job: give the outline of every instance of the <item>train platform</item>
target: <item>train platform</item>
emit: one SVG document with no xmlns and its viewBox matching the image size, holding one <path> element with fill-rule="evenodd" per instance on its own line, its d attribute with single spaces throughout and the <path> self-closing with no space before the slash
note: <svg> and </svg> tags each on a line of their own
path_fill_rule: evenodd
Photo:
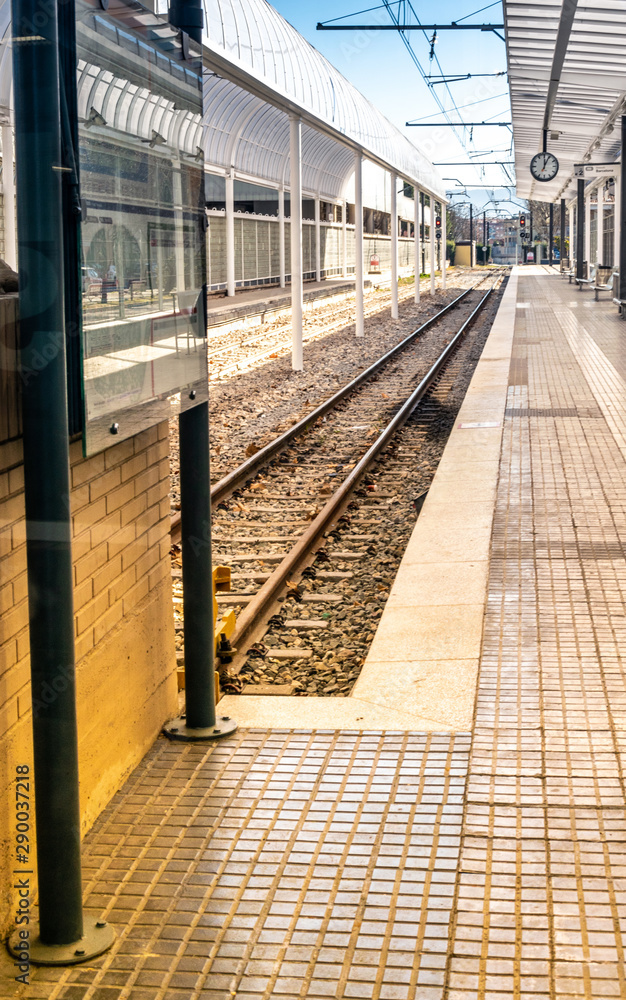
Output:
<svg viewBox="0 0 626 1000">
<path fill-rule="evenodd" d="M 236 735 L 212 746 L 173 744 L 160 739 L 106 809 L 84 842 L 85 906 L 114 923 L 119 935 L 112 951 L 83 967 L 32 970 L 29 986 L 12 986 L 11 996 L 60 1000 L 255 1000 L 334 997 L 376 1000 L 585 1000 L 626 996 L 626 805 L 623 764 L 626 741 L 626 686 L 622 652 L 626 641 L 626 366 L 623 326 L 613 306 L 539 266 L 515 269 L 402 565 L 352 702 L 362 707 L 358 715 L 334 715 L 341 699 L 226 698 L 220 704 L 242 724 Z"/>
</svg>

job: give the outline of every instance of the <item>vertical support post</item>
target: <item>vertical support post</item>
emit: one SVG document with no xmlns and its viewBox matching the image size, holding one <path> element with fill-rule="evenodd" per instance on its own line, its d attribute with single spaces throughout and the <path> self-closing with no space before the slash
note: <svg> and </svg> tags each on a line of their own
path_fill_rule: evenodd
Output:
<svg viewBox="0 0 626 1000">
<path fill-rule="evenodd" d="M 621 115 L 621 165 L 619 183 L 619 214 L 616 213 L 614 228 L 619 235 L 619 292 L 618 297 L 621 303 L 626 303 L 626 221 L 624 217 L 626 213 L 626 169 L 624 169 L 624 158 L 626 154 L 626 115 Z M 620 307 L 622 319 L 626 319 L 626 307 L 622 304 Z"/>
<path fill-rule="evenodd" d="M 230 717 L 216 717 L 215 688 L 215 649 L 213 610 L 209 432 L 209 402 L 205 401 L 179 414 L 179 448 L 184 619 L 186 715 L 174 719 L 164 727 L 164 734 L 172 739 L 188 741 L 214 739 L 231 734 L 238 727 Z"/>
<path fill-rule="evenodd" d="M 225 180 L 225 211 L 226 231 L 225 235 L 226 251 L 226 272 L 227 296 L 235 296 L 236 287 L 235 264 L 235 234 L 234 227 L 235 223 L 234 214 L 234 179 L 233 172 L 231 169 L 227 174 Z"/>
<path fill-rule="evenodd" d="M 316 282 L 321 282 L 321 228 L 320 205 L 320 198 L 317 194 L 314 201 L 315 243 L 315 264 Z"/>
<path fill-rule="evenodd" d="M 580 178 L 577 182 L 577 210 L 576 217 L 577 221 L 576 230 L 576 242 L 577 246 L 576 255 L 576 278 L 581 279 L 584 277 L 584 270 L 583 266 L 585 243 L 585 193 L 584 195 L 585 184 L 584 179 Z"/>
<path fill-rule="evenodd" d="M 172 177 L 173 211 L 176 224 L 182 233 L 184 222 L 181 165 L 180 159 L 172 157 Z M 176 288 L 178 292 L 185 288 L 185 253 L 184 246 L 177 240 L 175 244 L 175 260 Z M 124 316 L 124 274 L 120 274 L 118 269 L 118 286 L 120 290 L 120 314 Z M 123 256 L 123 241 L 120 239 L 119 258 L 121 263 L 125 270 L 125 262 Z"/>
<path fill-rule="evenodd" d="M 344 279 L 348 279 L 348 235 L 347 224 L 348 204 L 347 199 L 344 199 L 342 209 L 342 243 L 343 265 L 343 275 Z"/>
<path fill-rule="evenodd" d="M 39 910 L 39 929 L 32 928 L 28 951 L 31 961 L 46 964 L 71 964 L 102 953 L 111 945 L 115 934 L 110 927 L 83 920 L 80 845 L 80 818 L 75 673 L 73 591 L 64 294 L 61 126 L 57 8 L 38 0 L 13 0 L 12 11 L 20 281 L 19 296 L 22 371 L 32 374 L 22 385 L 23 439 L 33 743 Z M 25 950 L 17 930 L 8 944 L 14 956 Z"/>
<path fill-rule="evenodd" d="M 393 172 L 390 176 L 391 182 L 391 209 L 390 213 L 391 217 L 390 221 L 391 231 L 391 319 L 399 319 L 398 292 L 398 225 L 397 194 L 398 176 Z"/>
<path fill-rule="evenodd" d="M 469 212 L 469 231 L 470 253 L 470 266 L 473 267 L 475 262 L 474 263 L 473 236 L 473 205 L 470 201 Z"/>
<path fill-rule="evenodd" d="M 597 243 L 596 264 L 600 266 L 604 264 L 603 241 L 604 219 L 603 196 L 603 181 L 601 180 L 597 189 Z"/>
<path fill-rule="evenodd" d="M 230 717 L 216 717 L 215 682 L 215 645 L 213 611 L 209 426 L 209 409 L 207 400 L 179 413 L 179 449 L 185 664 L 186 714 L 171 721 L 162 730 L 170 739 L 186 741 L 212 740 L 231 734 L 238 726 Z M 189 33 L 196 42 L 202 42 L 202 7 L 198 0 L 174 0 L 170 9 L 170 22 L 182 28 L 189 24 Z M 226 179 L 227 235 L 229 216 L 231 221 L 232 257 L 232 294 L 234 294 L 234 183 L 232 169 Z M 207 321 L 205 308 L 197 319 Z"/>
<path fill-rule="evenodd" d="M 301 119 L 295 115 L 290 115 L 290 191 L 291 223 L 290 227 L 292 332 L 292 370 L 303 370 L 303 263 L 302 240 L 302 132 Z"/>
<path fill-rule="evenodd" d="M 563 267 L 562 262 L 565 256 L 566 221 L 566 205 L 565 200 L 563 197 L 560 201 L 560 269 L 562 270 Z"/>
<path fill-rule="evenodd" d="M 574 206 L 573 202 L 569 205 L 568 212 L 568 225 L 569 247 L 570 268 L 573 267 L 573 263 L 575 259 L 576 249 L 574 241 Z"/>
<path fill-rule="evenodd" d="M 591 227 L 590 223 L 591 219 L 591 192 L 589 191 L 585 194 L 584 211 L 584 261 L 587 261 L 588 273 L 589 273 L 591 258 Z"/>
<path fill-rule="evenodd" d="M 435 293 L 436 283 L 435 273 L 436 271 L 435 247 L 436 243 L 435 226 L 435 200 L 432 194 L 430 196 L 430 291 L 431 295 Z"/>
<path fill-rule="evenodd" d="M 364 337 L 364 257 L 363 234 L 363 197 L 362 156 L 356 152 L 355 157 L 355 334 L 358 339 Z"/>
<path fill-rule="evenodd" d="M 5 245 L 4 258 L 6 262 L 13 270 L 17 270 L 17 243 L 15 221 L 15 190 L 13 141 L 12 128 L 8 125 L 3 125 L 1 131 L 2 155 L 2 175 L 4 206 L 4 239 Z"/>
<path fill-rule="evenodd" d="M 550 266 L 552 266 L 553 262 L 554 225 L 554 204 L 551 202 L 549 206 L 549 242 L 548 261 Z"/>
<path fill-rule="evenodd" d="M 285 288 L 285 204 L 284 187 L 281 185 L 278 192 L 278 215 L 279 237 L 279 280 L 281 288 Z"/>
<path fill-rule="evenodd" d="M 442 276 L 441 287 L 444 292 L 447 286 L 447 219 L 446 206 L 445 202 L 441 202 L 441 219 L 442 223 L 441 228 L 442 256 Z"/>
<path fill-rule="evenodd" d="M 614 209 L 613 232 L 613 255 L 611 263 L 614 267 L 619 267 L 620 255 L 621 221 L 621 173 L 616 173 L 614 180 Z"/>
<path fill-rule="evenodd" d="M 414 300 L 418 304 L 420 301 L 420 285 L 421 263 L 420 224 L 420 194 L 418 188 L 414 186 L 414 259 L 415 277 Z"/>
<path fill-rule="evenodd" d="M 487 226 L 486 221 L 486 210 L 484 210 L 483 214 L 483 265 L 487 265 L 487 252 L 486 248 L 487 242 L 486 230 Z"/>
</svg>

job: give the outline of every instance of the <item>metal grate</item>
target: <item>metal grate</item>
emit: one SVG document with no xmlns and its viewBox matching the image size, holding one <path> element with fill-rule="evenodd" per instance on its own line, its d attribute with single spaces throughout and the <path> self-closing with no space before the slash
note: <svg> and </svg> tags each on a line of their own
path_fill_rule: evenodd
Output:
<svg viewBox="0 0 626 1000">
<path fill-rule="evenodd" d="M 505 417 L 568 417 L 591 418 L 597 418 L 601 416 L 600 410 L 594 407 L 588 408 L 564 407 L 549 408 L 522 407 L 518 408 L 507 408 L 505 411 Z"/>
<path fill-rule="evenodd" d="M 514 358 L 511 360 L 509 376 L 509 386 L 524 385 L 528 385 L 528 361 L 524 358 Z"/>
</svg>

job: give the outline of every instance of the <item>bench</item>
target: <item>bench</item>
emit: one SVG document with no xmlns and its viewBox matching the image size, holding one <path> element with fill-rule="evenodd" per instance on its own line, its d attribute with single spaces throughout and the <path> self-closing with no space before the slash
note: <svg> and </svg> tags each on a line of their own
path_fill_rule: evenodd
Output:
<svg viewBox="0 0 626 1000">
<path fill-rule="evenodd" d="M 608 266 L 599 266 L 596 270 L 596 281 L 594 287 L 595 300 L 599 302 L 599 293 L 603 291 L 609 291 L 613 294 L 614 279 L 619 276 L 616 268 Z"/>
<path fill-rule="evenodd" d="M 130 279 L 129 282 L 130 299 L 133 300 L 135 293 L 140 293 L 146 290 L 146 281 L 143 279 Z"/>
<path fill-rule="evenodd" d="M 589 270 L 587 262 L 583 262 L 583 277 L 580 278 L 575 276 L 575 282 L 581 291 L 584 285 L 595 285 L 596 267 L 595 263 Z M 574 267 L 573 271 L 576 276 L 576 267 Z M 571 283 L 571 276 L 570 278 L 570 285 Z"/>
</svg>

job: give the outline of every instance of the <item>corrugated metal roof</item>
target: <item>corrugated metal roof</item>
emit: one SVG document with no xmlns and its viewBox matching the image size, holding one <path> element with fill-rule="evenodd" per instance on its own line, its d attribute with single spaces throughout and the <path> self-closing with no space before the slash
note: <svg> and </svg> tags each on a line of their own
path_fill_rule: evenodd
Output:
<svg viewBox="0 0 626 1000">
<path fill-rule="evenodd" d="M 503 0 L 518 193 L 520 197 L 554 202 L 562 197 L 571 198 L 575 195 L 574 165 L 583 162 L 614 162 L 620 157 L 619 128 L 614 127 L 615 119 L 622 113 L 626 88 L 626 5 L 620 0 L 589 0 L 583 5 L 574 0 L 544 0 L 540 3 Z M 541 151 L 544 124 L 559 135 L 557 139 L 548 138 L 547 147 L 559 160 L 560 169 L 555 179 L 546 183 L 532 179 L 529 167 L 533 155 Z"/>
</svg>

